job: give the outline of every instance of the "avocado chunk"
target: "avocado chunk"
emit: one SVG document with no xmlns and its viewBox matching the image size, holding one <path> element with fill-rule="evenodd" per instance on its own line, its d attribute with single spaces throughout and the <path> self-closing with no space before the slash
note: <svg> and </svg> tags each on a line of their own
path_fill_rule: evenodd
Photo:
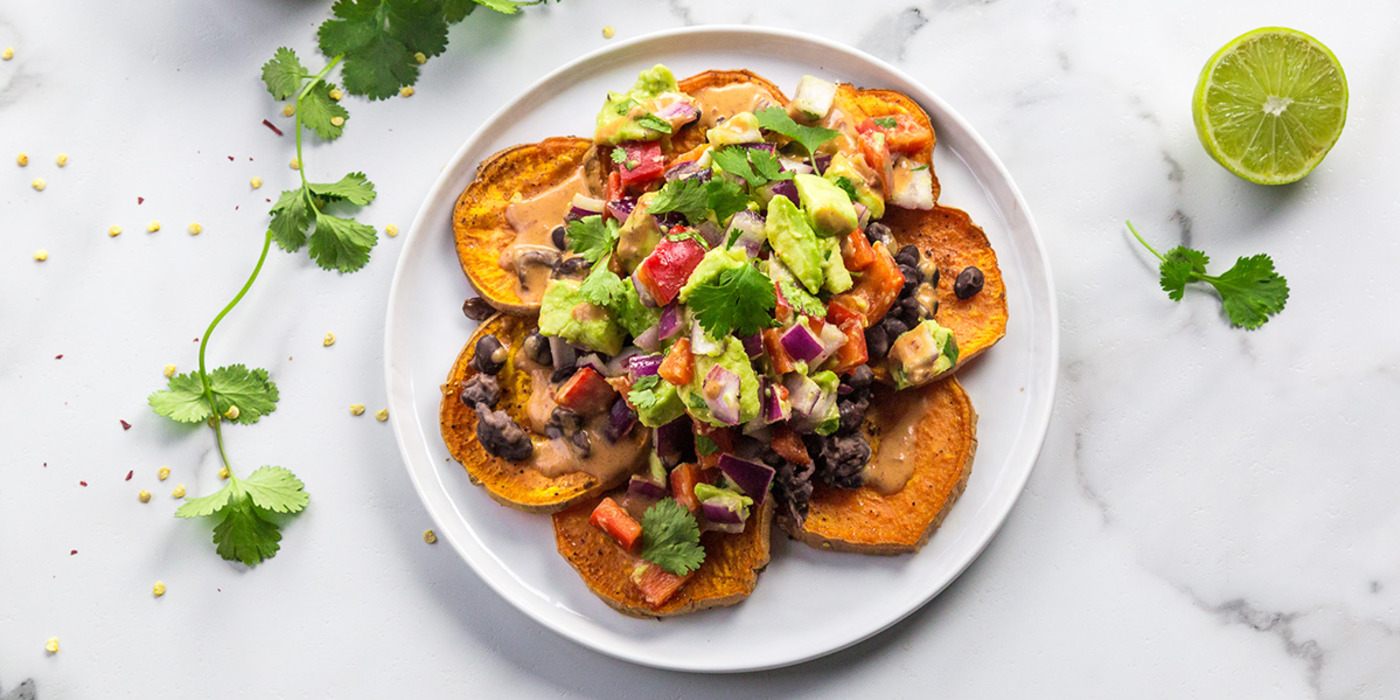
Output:
<svg viewBox="0 0 1400 700">
<path fill-rule="evenodd" d="M 721 146 L 754 143 L 761 143 L 763 139 L 755 116 L 750 112 L 740 112 L 730 117 L 720 124 L 710 129 L 706 133 L 707 141 L 714 146 Z"/>
<path fill-rule="evenodd" d="M 540 332 L 547 336 L 556 336 L 572 344 L 616 356 L 621 350 L 624 338 L 624 330 L 611 316 L 606 309 L 585 301 L 579 293 L 580 281 L 560 279 L 550 281 L 542 300 L 539 321 Z"/>
<path fill-rule="evenodd" d="M 959 354 L 958 347 L 952 331 L 939 325 L 936 321 L 930 319 L 924 321 L 898 337 L 891 346 L 889 353 L 890 371 L 898 389 L 925 384 L 955 367 Z"/>
<path fill-rule="evenodd" d="M 758 415 L 760 406 L 758 380 L 741 341 L 733 336 L 723 338 L 724 350 L 717 358 L 699 354 L 694 355 L 695 366 L 692 381 L 677 388 L 687 411 L 693 419 L 716 425 L 726 425 L 714 419 L 701 393 L 705 377 L 716 364 L 722 366 L 738 375 L 740 379 L 740 424 L 748 422 Z"/>
<path fill-rule="evenodd" d="M 849 290 L 853 285 L 853 281 L 849 272 L 845 267 L 839 243 L 837 238 L 820 239 L 826 243 L 826 250 L 824 254 L 823 269 L 825 275 L 824 288 L 832 293 L 839 293 Z"/>
<path fill-rule="evenodd" d="M 626 220 L 619 229 L 615 257 L 624 270 L 630 274 L 653 250 L 659 243 L 663 233 L 655 218 L 648 213 L 649 204 L 657 197 L 653 191 L 641 196 Z"/>
<path fill-rule="evenodd" d="M 820 176 L 809 174 L 795 174 L 794 181 L 802 206 L 811 220 L 814 231 L 819 237 L 834 237 L 845 236 L 857 228 L 858 219 L 848 194 L 831 181 Z"/>
<path fill-rule="evenodd" d="M 712 280 L 726 269 L 736 269 L 748 264 L 748 257 L 744 248 L 715 248 L 707 252 L 698 264 L 691 272 L 687 280 L 678 293 L 678 300 L 683 304 L 688 302 L 690 296 L 696 287 Z"/>
<path fill-rule="evenodd" d="M 824 254 L 828 249 L 824 243 L 819 242 L 806 217 L 786 196 L 775 196 L 768 203 L 766 227 L 770 244 L 780 259 L 807 290 L 815 294 L 821 289 L 824 279 Z"/>
<path fill-rule="evenodd" d="M 685 407 L 675 386 L 664 380 L 659 380 L 653 388 L 645 390 L 634 389 L 629 394 L 629 401 L 637 411 L 639 421 L 647 427 L 656 428 L 675 420 L 685 413 Z"/>
<path fill-rule="evenodd" d="M 689 96 L 680 93 L 676 79 L 670 70 L 659 64 L 641 72 L 633 86 L 624 93 L 610 92 L 597 117 L 594 141 L 601 144 L 616 145 L 624 141 L 644 141 L 655 140 L 670 132 L 671 125 L 667 123 L 667 132 L 653 128 L 667 121 L 656 116 L 656 112 L 677 102 L 693 102 Z"/>
<path fill-rule="evenodd" d="M 844 153 L 837 152 L 833 157 L 823 174 L 824 178 L 835 184 L 844 178 L 855 191 L 856 200 L 868 208 L 871 220 L 877 220 L 883 217 L 885 210 L 885 200 L 869 183 L 869 179 L 859 170 L 863 167 Z"/>
</svg>

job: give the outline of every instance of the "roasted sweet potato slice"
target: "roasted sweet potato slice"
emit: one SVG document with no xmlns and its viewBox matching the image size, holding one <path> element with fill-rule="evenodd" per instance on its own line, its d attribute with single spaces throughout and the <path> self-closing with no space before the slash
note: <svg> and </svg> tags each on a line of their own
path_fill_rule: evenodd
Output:
<svg viewBox="0 0 1400 700">
<path fill-rule="evenodd" d="M 636 617 L 665 617 L 685 614 L 709 608 L 733 605 L 750 595 L 756 585 L 759 573 L 769 561 L 772 499 L 767 499 L 762 507 L 754 508 L 743 533 L 736 535 L 708 532 L 702 534 L 701 543 L 707 552 L 705 562 L 674 596 L 658 607 L 651 606 L 629 579 L 632 566 L 636 559 L 622 550 L 608 535 L 589 523 L 590 514 L 602 496 L 583 501 L 553 516 L 558 551 L 578 572 L 590 589 L 610 606 L 625 614 Z"/>
<path fill-rule="evenodd" d="M 952 330 L 959 346 L 959 367 L 999 341 L 1005 334 L 1008 315 L 1005 284 L 997 262 L 997 257 L 983 230 L 972 221 L 967 213 L 955 208 L 936 206 L 931 211 L 909 210 L 891 207 L 882 221 L 891 229 L 899 247 L 910 244 L 916 245 L 923 255 L 937 265 L 940 275 L 936 291 L 939 305 L 935 319 L 939 324 Z M 978 267 L 984 274 L 984 289 L 967 300 L 958 299 L 954 292 L 954 283 L 959 273 L 968 266 Z"/>
<path fill-rule="evenodd" d="M 726 111 L 743 102 L 743 98 L 749 97 L 748 91 L 766 95 L 777 106 L 785 106 L 789 100 L 778 87 L 766 79 L 746 70 L 710 70 L 678 81 L 680 91 L 700 100 L 707 91 L 714 91 L 720 94 L 729 93 L 723 105 L 716 101 L 715 105 Z M 711 125 L 712 119 L 707 119 L 705 102 L 701 101 L 701 119 L 680 129 L 672 137 L 667 154 L 669 158 L 690 151 L 705 141 L 705 131 Z"/>
<path fill-rule="evenodd" d="M 909 156 L 920 163 L 932 163 L 932 152 L 936 142 L 936 133 L 926 112 L 910 97 L 897 91 L 881 89 L 862 89 L 846 83 L 840 83 L 833 101 L 833 110 L 842 113 L 841 124 L 833 124 L 832 127 L 844 131 L 847 137 L 854 138 L 854 128 L 867 119 L 903 114 L 908 116 L 920 125 L 928 129 L 935 136 L 926 147 Z M 933 177 L 933 201 L 937 201 L 940 191 L 939 181 L 931 166 L 930 170 Z M 891 205 L 887 207 L 886 217 L 899 208 Z"/>
<path fill-rule="evenodd" d="M 589 498 L 615 486 L 630 474 L 626 471 L 606 484 L 584 472 L 573 472 L 554 477 L 547 476 L 526 463 L 510 462 L 489 454 L 477 439 L 477 413 L 462 403 L 459 396 L 460 387 L 477 372 L 469 366 L 477 340 L 488 333 L 494 333 L 511 351 L 505 366 L 497 376 L 503 394 L 497 408 L 505 411 L 528 430 L 530 425 L 527 408 L 535 384 L 530 373 L 516 367 L 515 351 L 526 336 L 536 329 L 533 320 L 497 313 L 481 325 L 458 357 L 442 390 L 443 396 L 440 408 L 440 428 L 451 455 L 465 467 L 472 482 L 484 487 L 491 497 L 504 505 L 527 512 L 554 513 L 581 499 Z M 637 428 L 626 439 L 640 444 L 637 453 L 645 457 L 645 444 L 650 438 L 650 431 Z M 543 437 L 535 436 L 537 454 L 542 449 Z"/>
<path fill-rule="evenodd" d="M 903 488 L 885 496 L 868 484 L 853 490 L 834 489 L 818 483 L 811 498 L 809 514 L 800 529 L 792 521 L 783 524 L 794 537 L 815 547 L 851 552 L 888 555 L 915 552 L 925 544 L 965 487 L 976 448 L 976 414 L 966 393 L 953 377 L 924 386 L 897 392 L 878 385 L 863 427 L 872 446 L 872 462 L 898 454 L 912 471 Z"/>
<path fill-rule="evenodd" d="M 601 196 L 606 176 L 591 140 L 577 137 L 556 137 L 538 143 L 518 145 L 499 152 L 485 160 L 478 168 L 476 177 L 457 199 L 453 215 L 453 227 L 457 253 L 464 272 L 479 295 L 498 310 L 516 314 L 538 313 L 541 289 L 531 289 L 522 299 L 517 275 L 501 266 L 502 251 L 517 241 L 517 233 L 507 216 L 507 211 L 513 203 L 531 199 L 551 190 L 560 191 L 561 195 L 551 208 L 558 208 L 559 221 L 546 224 L 550 228 L 562 221 L 572 194 L 556 188 L 581 191 L 592 196 Z"/>
</svg>

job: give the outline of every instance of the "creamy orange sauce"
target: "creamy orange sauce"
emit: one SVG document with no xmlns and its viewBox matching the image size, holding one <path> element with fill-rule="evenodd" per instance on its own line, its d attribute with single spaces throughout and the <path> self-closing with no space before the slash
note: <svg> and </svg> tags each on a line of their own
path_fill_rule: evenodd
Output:
<svg viewBox="0 0 1400 700">
<path fill-rule="evenodd" d="M 838 134 L 834 139 L 823 146 L 821 150 L 829 152 L 842 152 L 847 154 L 858 163 L 865 164 L 859 148 L 858 135 L 855 122 L 839 109 L 833 106 L 826 116 L 819 120 L 818 125 L 822 127 L 837 130 Z"/>
<path fill-rule="evenodd" d="M 502 269 L 516 273 L 516 295 L 525 303 L 540 303 L 552 268 L 545 262 L 562 254 L 553 246 L 551 235 L 554 228 L 562 224 L 576 194 L 591 195 L 583 168 L 579 169 L 566 180 L 531 197 L 517 200 L 508 205 L 504 216 L 515 234 L 515 241 L 502 251 L 498 263 Z"/>
<path fill-rule="evenodd" d="M 695 102 L 700 115 L 698 125 L 700 129 L 707 130 L 721 121 L 741 112 L 755 113 L 769 107 L 779 106 L 765 89 L 753 83 L 735 83 L 723 86 L 702 88 L 691 95 Z"/>
<path fill-rule="evenodd" d="M 576 472 L 584 472 L 604 483 L 609 483 L 635 470 L 644 460 L 652 432 L 639 424 L 631 432 L 616 443 L 610 443 L 604 436 L 604 429 L 610 419 L 606 413 L 590 420 L 584 427 L 590 438 L 590 456 L 581 458 L 565 439 L 550 439 L 543 437 L 545 426 L 557 404 L 549 380 L 553 370 L 528 359 L 521 350 L 515 356 L 515 370 L 529 372 L 532 384 L 531 394 L 525 407 L 535 448 L 528 465 L 549 478 Z"/>
<path fill-rule="evenodd" d="M 901 391 L 888 398 L 888 403 L 879 407 L 879 424 L 883 426 L 883 432 L 876 451 L 866 469 L 866 484 L 879 493 L 887 495 L 900 491 L 911 477 L 916 464 L 916 457 L 923 447 L 919 444 L 917 432 L 929 409 L 927 391 Z"/>
</svg>

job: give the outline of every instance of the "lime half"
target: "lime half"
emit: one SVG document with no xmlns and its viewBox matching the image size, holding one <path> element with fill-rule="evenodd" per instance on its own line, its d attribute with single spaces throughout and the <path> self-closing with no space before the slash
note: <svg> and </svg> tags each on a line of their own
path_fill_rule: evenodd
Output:
<svg viewBox="0 0 1400 700">
<path fill-rule="evenodd" d="M 1348 93 L 1344 72 L 1332 51 L 1309 35 L 1288 28 L 1268 27 L 1248 32 L 1225 45 L 1211 57 L 1202 70 L 1193 99 L 1194 123 L 1204 149 L 1225 168 L 1251 182 L 1274 185 L 1294 182 L 1313 170 L 1336 142 L 1346 120 Z"/>
</svg>

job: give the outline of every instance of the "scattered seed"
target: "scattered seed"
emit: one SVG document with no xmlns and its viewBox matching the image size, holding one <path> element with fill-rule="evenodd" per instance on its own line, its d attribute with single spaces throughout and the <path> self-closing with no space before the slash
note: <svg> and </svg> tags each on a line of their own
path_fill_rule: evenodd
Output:
<svg viewBox="0 0 1400 700">
<path fill-rule="evenodd" d="M 230 477 L 230 472 L 227 466 L 222 467 L 218 473 L 220 478 L 226 480 Z"/>
<path fill-rule="evenodd" d="M 173 377 L 177 370 L 177 366 L 173 364 L 169 364 L 164 367 L 163 372 L 164 376 L 168 378 Z"/>
<path fill-rule="evenodd" d="M 186 494 L 186 488 L 183 484 L 179 484 L 172 492 L 172 496 L 176 498 L 183 498 Z"/>
<path fill-rule="evenodd" d="M 48 259 L 48 252 L 44 249 L 38 249 L 34 254 L 34 259 L 41 262 Z"/>
<path fill-rule="evenodd" d="M 151 499 L 151 493 L 144 489 L 143 489 L 138 492 L 138 500 L 142 503 L 148 503 Z"/>
<path fill-rule="evenodd" d="M 342 90 L 335 88 L 330 90 L 328 94 L 334 100 L 339 101 L 343 96 Z"/>
<path fill-rule="evenodd" d="M 153 586 L 152 592 L 155 597 L 160 597 L 164 595 L 166 591 L 166 585 L 161 581 L 157 581 Z"/>
<path fill-rule="evenodd" d="M 156 220 L 152 220 L 147 224 L 146 229 L 148 233 L 152 233 L 156 232 L 160 230 L 161 226 L 160 222 Z"/>
<path fill-rule="evenodd" d="M 43 191 L 46 187 L 46 181 L 42 178 L 35 178 L 32 182 L 32 187 L 37 191 Z"/>
<path fill-rule="evenodd" d="M 350 411 L 352 415 L 357 416 L 363 415 L 365 411 L 365 406 L 362 404 L 352 404 L 350 407 Z"/>
<path fill-rule="evenodd" d="M 122 232 L 122 228 L 118 225 L 112 225 L 108 230 L 109 237 L 114 237 L 119 236 Z"/>
<path fill-rule="evenodd" d="M 437 539 L 436 533 L 432 529 L 428 529 L 424 531 L 422 536 L 424 541 L 428 544 L 432 544 L 436 543 Z"/>
<path fill-rule="evenodd" d="M 250 184 L 253 189 L 259 189 L 262 185 L 262 181 L 260 177 L 254 177 L 250 179 Z"/>
<path fill-rule="evenodd" d="M 202 226 L 197 223 L 191 223 L 188 228 L 190 235 L 199 235 L 202 231 Z"/>
<path fill-rule="evenodd" d="M 46 641 L 45 648 L 48 653 L 55 654 L 59 652 L 59 640 L 55 637 L 51 637 Z"/>
<path fill-rule="evenodd" d="M 381 409 L 375 413 L 375 419 L 381 422 L 387 421 L 389 414 L 388 409 Z"/>
<path fill-rule="evenodd" d="M 400 93 L 401 97 L 407 98 L 412 96 L 415 92 L 413 86 L 406 86 L 401 89 Z"/>
<path fill-rule="evenodd" d="M 294 170 L 300 170 L 300 165 L 298 158 L 293 158 L 289 163 L 289 167 Z"/>
<path fill-rule="evenodd" d="M 605 39 L 611 39 L 615 34 L 615 30 L 613 26 L 609 25 L 604 27 L 602 32 Z"/>
<path fill-rule="evenodd" d="M 61 168 L 66 166 L 69 157 L 65 154 L 59 154 L 56 159 L 56 165 Z"/>
<path fill-rule="evenodd" d="M 334 345 L 336 341 L 336 338 L 334 334 L 330 332 L 327 332 L 323 340 L 323 346 L 328 347 Z"/>
<path fill-rule="evenodd" d="M 393 224 L 388 224 L 385 229 L 385 233 L 390 237 L 395 237 L 398 235 L 399 231 L 398 227 Z"/>
<path fill-rule="evenodd" d="M 29 158 L 26 153 L 20 152 L 16 159 L 17 164 L 21 167 L 27 166 L 29 162 Z"/>
<path fill-rule="evenodd" d="M 170 468 L 163 466 L 158 470 L 158 479 L 162 481 L 166 480 L 170 474 Z"/>
<path fill-rule="evenodd" d="M 226 411 L 224 415 L 230 420 L 237 420 L 240 414 L 240 411 L 237 406 L 230 406 L 230 408 Z"/>
<path fill-rule="evenodd" d="M 331 122 L 333 126 L 339 127 L 344 126 L 345 120 L 342 116 L 336 116 L 331 118 Z"/>
<path fill-rule="evenodd" d="M 290 117 L 294 116 L 295 112 L 295 105 L 291 104 L 288 104 L 283 107 L 282 112 L 283 117 Z"/>
<path fill-rule="evenodd" d="M 15 52 L 13 47 L 7 47 L 0 52 L 0 59 L 7 60 L 11 60 L 13 57 Z"/>
</svg>

